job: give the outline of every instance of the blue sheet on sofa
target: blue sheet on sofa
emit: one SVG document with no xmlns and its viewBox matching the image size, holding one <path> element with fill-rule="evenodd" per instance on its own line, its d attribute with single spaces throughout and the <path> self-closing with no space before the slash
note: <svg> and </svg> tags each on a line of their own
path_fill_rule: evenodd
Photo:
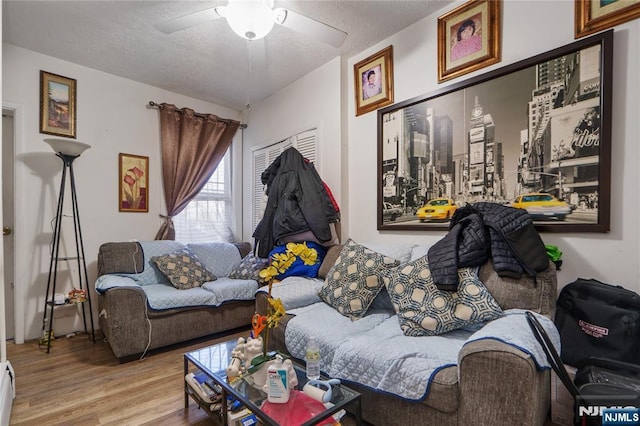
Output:
<svg viewBox="0 0 640 426">
<path fill-rule="evenodd" d="M 303 359 L 308 336 L 315 335 L 321 346 L 322 370 L 333 377 L 361 384 L 381 392 L 392 394 L 411 401 L 420 401 L 427 395 L 433 377 L 440 369 L 458 364 L 458 354 L 464 345 L 481 339 L 495 339 L 518 348 L 531 355 L 540 369 L 550 368 L 529 327 L 522 310 L 507 310 L 504 316 L 487 324 L 478 331 L 457 330 L 438 336 L 412 337 L 403 335 L 396 316 L 379 314 L 366 316 L 358 321 L 352 321 L 340 315 L 336 315 L 334 310 L 322 302 L 289 312 L 297 315 L 287 323 L 285 338 L 287 348 L 293 356 Z M 559 337 L 553 324 L 549 319 L 540 316 L 540 320 L 559 347 Z"/>
<path fill-rule="evenodd" d="M 223 277 L 211 282 L 204 283 L 202 286 L 184 290 L 178 289 L 169 284 L 152 284 L 140 286 L 131 278 L 117 275 L 102 275 L 96 282 L 96 291 L 102 293 L 116 287 L 137 287 L 146 293 L 149 308 L 157 310 L 162 310 L 185 307 L 210 306 L 218 306 L 225 302 L 239 300 L 253 300 L 258 286 L 257 282 L 253 280 L 242 280 Z"/>
</svg>

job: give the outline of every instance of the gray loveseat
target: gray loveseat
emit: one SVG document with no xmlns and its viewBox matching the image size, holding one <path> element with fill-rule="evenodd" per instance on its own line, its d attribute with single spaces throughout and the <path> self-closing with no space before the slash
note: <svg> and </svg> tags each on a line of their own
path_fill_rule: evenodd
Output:
<svg viewBox="0 0 640 426">
<path fill-rule="evenodd" d="M 122 362 L 138 358 L 147 351 L 249 325 L 255 308 L 255 291 L 258 287 L 257 281 L 226 278 L 229 273 L 251 249 L 250 243 L 219 243 L 191 244 L 187 246 L 218 279 L 193 289 L 181 290 L 175 288 L 150 260 L 150 257 L 174 252 L 186 246 L 174 241 L 149 241 L 145 242 L 117 242 L 105 243 L 98 250 L 98 278 L 96 282 L 96 290 L 98 295 L 99 325 L 116 357 Z"/>
<path fill-rule="evenodd" d="M 361 385 L 370 374 L 365 370 L 360 379 L 347 380 L 351 386 L 362 393 L 363 418 L 374 425 L 386 426 L 399 425 L 543 425 L 548 415 L 550 399 L 550 371 L 533 358 L 532 353 L 496 338 L 484 338 L 464 344 L 451 364 L 435 370 L 423 399 L 414 401 L 395 395 L 370 385 Z M 393 343 L 383 340 L 365 350 L 353 350 L 353 342 L 371 331 L 364 325 L 370 312 L 362 319 L 351 322 L 340 319 L 342 327 L 327 330 L 341 314 L 336 310 L 322 306 L 325 302 L 313 296 L 324 284 L 322 279 L 336 257 L 329 252 L 321 269 L 321 278 L 317 280 L 287 281 L 274 285 L 273 296 L 282 298 L 288 313 L 272 332 L 269 341 L 270 349 L 287 353 L 300 360 L 304 356 L 294 342 L 291 330 L 293 322 L 309 324 L 309 329 L 325 338 L 336 339 L 331 349 L 333 360 L 346 347 L 360 357 L 379 357 L 396 350 Z M 531 310 L 551 319 L 554 315 L 557 286 L 555 266 L 550 261 L 548 270 L 540 273 L 535 281 L 527 277 L 520 279 L 500 278 L 489 261 L 478 272 L 479 277 L 505 313 L 519 310 Z M 416 245 L 412 247 L 389 247 L 382 245 L 366 245 L 372 249 L 400 260 L 402 264 L 426 253 L 427 247 Z M 256 311 L 266 312 L 266 292 L 260 288 L 256 298 Z M 386 295 L 384 287 L 372 306 L 385 306 L 378 301 Z M 399 358 L 401 364 L 413 361 L 411 353 Z M 347 342 L 344 338 L 351 327 L 357 328 Z M 359 361 L 355 358 L 346 368 L 358 368 Z M 387 320 L 393 322 L 395 313 L 392 309 Z M 434 337 L 459 336 L 456 332 Z M 328 362 L 323 353 L 323 372 Z M 441 340 L 433 339 L 434 345 L 440 345 Z"/>
</svg>

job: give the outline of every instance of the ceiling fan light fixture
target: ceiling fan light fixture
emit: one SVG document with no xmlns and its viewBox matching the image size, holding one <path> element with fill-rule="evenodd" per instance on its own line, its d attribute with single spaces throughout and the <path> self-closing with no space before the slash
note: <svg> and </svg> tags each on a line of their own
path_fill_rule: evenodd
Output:
<svg viewBox="0 0 640 426">
<path fill-rule="evenodd" d="M 266 36 L 272 30 L 275 20 L 275 16 L 273 10 L 261 0 L 230 0 L 224 11 L 225 16 L 229 25 L 235 33 L 244 38 L 250 40 L 260 39 Z"/>
</svg>

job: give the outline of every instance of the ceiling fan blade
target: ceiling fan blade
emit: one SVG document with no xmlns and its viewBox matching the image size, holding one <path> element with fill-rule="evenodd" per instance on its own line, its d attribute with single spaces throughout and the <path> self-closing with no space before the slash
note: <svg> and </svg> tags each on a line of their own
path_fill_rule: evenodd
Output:
<svg viewBox="0 0 640 426">
<path fill-rule="evenodd" d="M 167 34 L 182 30 L 207 22 L 220 18 L 221 14 L 217 11 L 217 7 L 213 7 L 195 12 L 159 23 L 154 24 L 154 27 L 160 31 Z"/>
<path fill-rule="evenodd" d="M 298 32 L 309 35 L 335 47 L 340 47 L 345 40 L 348 34 L 342 31 L 328 25 L 287 9 L 281 8 L 274 9 L 276 16 L 276 23 L 284 26 Z"/>
</svg>

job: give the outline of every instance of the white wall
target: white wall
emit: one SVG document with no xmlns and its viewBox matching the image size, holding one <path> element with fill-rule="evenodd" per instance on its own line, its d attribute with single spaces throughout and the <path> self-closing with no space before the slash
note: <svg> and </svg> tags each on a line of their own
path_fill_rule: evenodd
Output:
<svg viewBox="0 0 640 426">
<path fill-rule="evenodd" d="M 267 99 L 252 106 L 243 119 L 249 126 L 244 132 L 244 148 L 243 199 L 243 240 L 252 241 L 251 203 L 252 199 L 252 148 L 274 143 L 300 132 L 314 127 L 318 127 L 318 173 L 330 188 L 339 204 L 342 197 L 342 169 L 340 152 L 341 148 L 340 105 L 340 59 L 336 58 L 328 63 L 298 80 Z"/>
<path fill-rule="evenodd" d="M 558 245 L 563 252 L 564 264 L 558 278 L 559 286 L 565 285 L 578 277 L 594 278 L 624 286 L 635 291 L 640 291 L 639 268 L 640 253 L 638 243 L 639 232 L 638 223 L 639 202 L 638 143 L 640 112 L 638 101 L 640 93 L 637 77 L 640 73 L 640 19 L 615 27 L 614 53 L 612 159 L 612 203 L 611 232 L 607 234 L 588 233 L 576 234 L 542 233 L 544 243 Z M 395 103 L 425 94 L 526 58 L 574 42 L 573 31 L 574 5 L 573 1 L 522 1 L 508 0 L 504 1 L 502 59 L 499 63 L 443 84 L 437 84 L 437 48 L 436 41 L 437 17 L 454 7 L 448 7 L 350 59 L 348 65 L 351 70 L 355 63 L 390 44 L 394 46 Z M 351 207 L 348 212 L 350 236 L 357 241 L 389 242 L 394 241 L 432 243 L 443 237 L 443 232 L 376 231 L 376 215 L 361 214 L 365 211 L 374 211 L 376 204 L 376 187 L 371 183 L 377 181 L 375 142 L 377 115 L 373 112 L 356 118 L 354 102 L 351 96 L 347 114 L 349 162 L 344 165 L 345 176 L 349 181 L 348 199 Z M 349 93 L 353 93 L 353 81 L 349 79 Z"/>
<path fill-rule="evenodd" d="M 99 246 L 108 241 L 145 240 L 153 239 L 161 223 L 157 215 L 166 213 L 161 177 L 161 156 L 159 138 L 159 115 L 157 109 L 146 107 L 149 101 L 172 103 L 180 107 L 190 107 L 199 112 L 213 113 L 222 117 L 239 120 L 239 112 L 84 67 L 4 43 L 3 48 L 3 102 L 19 105 L 24 115 L 19 139 L 16 143 L 16 222 L 16 228 L 23 231 L 15 237 L 21 241 L 22 251 L 16 252 L 15 287 L 19 303 L 24 302 L 24 318 L 18 318 L 16 323 L 25 323 L 25 339 L 37 338 L 40 334 L 50 257 L 49 246 L 57 202 L 62 164 L 43 139 L 50 136 L 39 133 L 39 71 L 43 70 L 77 79 L 77 140 L 90 144 L 92 148 L 83 153 L 73 164 L 75 176 L 85 253 L 91 287 L 96 277 L 96 259 Z M 119 213 L 118 208 L 118 153 L 125 153 L 148 156 L 150 161 L 149 213 Z M 79 315 L 60 307 L 55 314 L 64 317 L 54 322 L 54 331 L 58 335 L 82 328 Z M 71 213 L 71 202 L 68 196 L 65 201 L 65 213 Z M 240 131 L 235 139 L 238 146 L 241 142 Z M 71 244 L 73 235 L 71 227 L 68 240 Z M 77 272 L 72 268 L 72 277 L 77 278 Z M 71 288 L 58 288 L 64 293 Z M 94 310 L 98 304 L 93 298 Z"/>
</svg>

